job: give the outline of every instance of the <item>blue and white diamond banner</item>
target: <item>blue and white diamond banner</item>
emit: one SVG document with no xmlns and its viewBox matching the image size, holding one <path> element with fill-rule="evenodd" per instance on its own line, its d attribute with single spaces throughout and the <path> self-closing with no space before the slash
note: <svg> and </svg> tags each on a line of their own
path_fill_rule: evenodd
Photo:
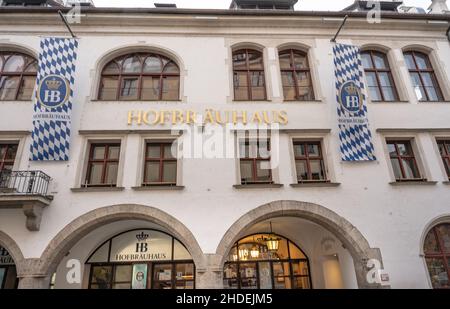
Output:
<svg viewBox="0 0 450 309">
<path fill-rule="evenodd" d="M 37 76 L 37 84 L 35 96 L 33 120 L 32 143 L 30 149 L 31 152 L 30 161 L 69 161 L 69 153 L 71 129 L 71 114 L 73 102 L 73 93 L 75 66 L 77 56 L 78 40 L 70 38 L 52 38 L 41 38 L 39 60 L 39 68 Z"/>
<path fill-rule="evenodd" d="M 338 104 L 337 110 L 338 116 L 341 157 L 343 161 L 372 161 L 376 160 L 372 141 L 372 137 L 367 117 L 367 111 L 363 71 L 360 48 L 352 45 L 336 44 L 333 48 L 336 83 L 336 96 Z"/>
</svg>

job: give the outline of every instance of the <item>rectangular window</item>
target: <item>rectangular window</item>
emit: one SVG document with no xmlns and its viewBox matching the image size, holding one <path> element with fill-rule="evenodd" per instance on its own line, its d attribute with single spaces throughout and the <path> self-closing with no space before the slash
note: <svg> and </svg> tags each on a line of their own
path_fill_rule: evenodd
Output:
<svg viewBox="0 0 450 309">
<path fill-rule="evenodd" d="M 244 140 L 239 144 L 241 185 L 242 184 L 272 183 L 272 173 L 270 165 L 270 140 Z"/>
<path fill-rule="evenodd" d="M 120 153 L 120 143 L 113 143 L 109 144 L 104 143 L 100 144 L 92 144 L 90 149 L 88 167 L 86 175 L 86 186 L 108 186 L 115 187 L 117 183 L 117 179 Z"/>
<path fill-rule="evenodd" d="M 17 154 L 18 144 L 1 144 L 0 142 L 0 172 L 5 171 L 11 171 L 13 168 L 16 155 Z"/>
<path fill-rule="evenodd" d="M 321 143 L 317 141 L 318 142 L 294 142 L 294 150 L 295 160 L 297 175 L 297 179 L 299 183 L 306 182 L 323 182 L 327 181 L 326 173 L 321 145 Z"/>
<path fill-rule="evenodd" d="M 144 175 L 143 185 L 176 185 L 177 173 L 177 164 L 176 153 L 173 153 L 172 143 L 168 142 L 160 143 L 162 142 L 150 142 L 146 144 Z"/>
<path fill-rule="evenodd" d="M 388 141 L 387 144 L 391 162 L 396 181 L 422 180 L 417 164 L 415 156 L 410 141 Z"/>
<path fill-rule="evenodd" d="M 450 179 L 450 140 L 440 140 L 439 142 L 438 140 L 438 145 L 440 153 L 441 156 L 445 167 L 448 178 Z"/>
</svg>

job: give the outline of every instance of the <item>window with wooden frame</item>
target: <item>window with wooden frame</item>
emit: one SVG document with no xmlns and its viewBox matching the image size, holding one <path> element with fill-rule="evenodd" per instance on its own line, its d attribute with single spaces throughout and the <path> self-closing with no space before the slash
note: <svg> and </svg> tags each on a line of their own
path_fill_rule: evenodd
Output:
<svg viewBox="0 0 450 309">
<path fill-rule="evenodd" d="M 30 56 L 21 53 L 13 52 L 0 52 L 0 101 L 10 101 L 31 100 L 36 81 L 36 78 L 38 66 L 36 59 Z"/>
<path fill-rule="evenodd" d="M 314 94 L 307 54 L 298 50 L 289 49 L 280 52 L 279 57 L 284 97 L 284 101 L 310 101 L 314 100 Z"/>
<path fill-rule="evenodd" d="M 0 143 L 0 172 L 5 171 L 12 171 L 17 153 L 18 145 L 17 143 Z"/>
<path fill-rule="evenodd" d="M 153 141 L 146 143 L 144 174 L 143 186 L 160 185 L 171 185 L 175 186 L 177 182 L 177 161 L 176 154 L 173 153 L 172 148 L 173 142 L 159 142 Z"/>
<path fill-rule="evenodd" d="M 270 162 L 270 140 L 251 139 L 241 140 L 239 145 L 240 165 L 240 170 L 241 184 L 257 184 L 266 183 L 264 184 L 272 183 L 272 172 Z"/>
<path fill-rule="evenodd" d="M 433 289 L 450 289 L 450 223 L 443 223 L 432 228 L 426 236 L 424 244 L 424 254 Z"/>
<path fill-rule="evenodd" d="M 423 180 L 420 173 L 415 156 L 411 143 L 412 142 L 408 140 L 400 141 L 396 140 L 392 141 L 387 141 L 388 149 L 393 170 L 397 182 L 406 181 Z"/>
<path fill-rule="evenodd" d="M 450 181 L 450 140 L 439 140 L 437 141 L 441 157 L 443 161 L 447 175 Z"/>
<path fill-rule="evenodd" d="M 428 55 L 420 52 L 414 51 L 410 51 L 404 53 L 405 60 L 411 77 L 415 93 L 419 101 L 444 101 L 443 96 L 439 84 L 432 66 L 430 61 Z"/>
<path fill-rule="evenodd" d="M 372 101 L 377 102 L 387 102 L 398 101 L 398 96 L 394 81 L 389 64 L 389 62 L 386 54 L 376 51 L 362 51 L 362 61 L 368 86 L 369 94 Z"/>
<path fill-rule="evenodd" d="M 233 70 L 234 92 L 234 101 L 249 101 L 266 100 L 266 88 L 265 83 L 263 53 L 259 51 L 248 49 L 242 49 L 233 52 Z"/>
<path fill-rule="evenodd" d="M 103 68 L 99 91 L 99 100 L 105 100 L 124 101 L 128 100 L 145 101 L 175 101 L 179 100 L 180 84 L 180 71 L 178 66 L 173 60 L 161 55 L 149 53 L 135 53 L 119 57 L 110 62 Z"/>
<path fill-rule="evenodd" d="M 120 152 L 120 143 L 91 143 L 90 148 L 89 157 L 86 176 L 85 185 L 93 187 L 97 186 L 102 187 L 114 187 L 117 185 L 117 181 Z"/>
<path fill-rule="evenodd" d="M 326 182 L 327 180 L 326 172 L 321 144 L 321 141 L 294 141 L 294 150 L 296 169 L 297 179 L 298 183 L 309 182 Z"/>
</svg>

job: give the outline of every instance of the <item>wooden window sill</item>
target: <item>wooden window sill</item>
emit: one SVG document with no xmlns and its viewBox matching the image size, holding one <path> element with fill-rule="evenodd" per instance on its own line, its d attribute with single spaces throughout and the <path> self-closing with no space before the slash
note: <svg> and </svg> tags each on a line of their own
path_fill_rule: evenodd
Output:
<svg viewBox="0 0 450 309">
<path fill-rule="evenodd" d="M 97 186 L 99 187 L 87 187 L 75 188 L 71 188 L 71 191 L 75 193 L 86 192 L 112 192 L 123 191 L 126 189 L 123 187 L 103 187 Z"/>
<path fill-rule="evenodd" d="M 147 186 L 142 186 L 132 187 L 133 190 L 138 191 L 149 191 L 166 190 L 170 191 L 171 190 L 177 191 L 178 190 L 182 190 L 186 187 L 185 186 L 169 185 L 145 185 Z"/>
<path fill-rule="evenodd" d="M 246 184 L 234 185 L 233 187 L 236 189 L 250 189 L 259 188 L 257 189 L 264 188 L 281 188 L 285 185 L 281 184 L 274 184 L 266 183 L 263 183 L 259 184 Z"/>
<path fill-rule="evenodd" d="M 398 181 L 390 182 L 389 184 L 393 186 L 400 186 L 417 185 L 436 185 L 437 183 L 437 181 L 418 180 L 412 180 L 410 181 Z"/>
<path fill-rule="evenodd" d="M 313 187 L 337 187 L 341 185 L 340 183 L 330 182 L 302 182 L 304 183 L 299 183 L 291 184 L 290 186 L 294 188 Z"/>
</svg>

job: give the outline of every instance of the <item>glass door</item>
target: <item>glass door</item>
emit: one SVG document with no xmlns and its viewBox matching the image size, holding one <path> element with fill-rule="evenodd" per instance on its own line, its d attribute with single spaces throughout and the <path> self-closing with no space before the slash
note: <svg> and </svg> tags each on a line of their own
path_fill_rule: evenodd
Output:
<svg viewBox="0 0 450 309">
<path fill-rule="evenodd" d="M 242 263 L 239 265 L 240 269 L 239 270 L 241 282 L 241 288 L 244 289 L 257 289 L 258 287 L 258 278 L 257 267 L 257 263 Z"/>
</svg>

